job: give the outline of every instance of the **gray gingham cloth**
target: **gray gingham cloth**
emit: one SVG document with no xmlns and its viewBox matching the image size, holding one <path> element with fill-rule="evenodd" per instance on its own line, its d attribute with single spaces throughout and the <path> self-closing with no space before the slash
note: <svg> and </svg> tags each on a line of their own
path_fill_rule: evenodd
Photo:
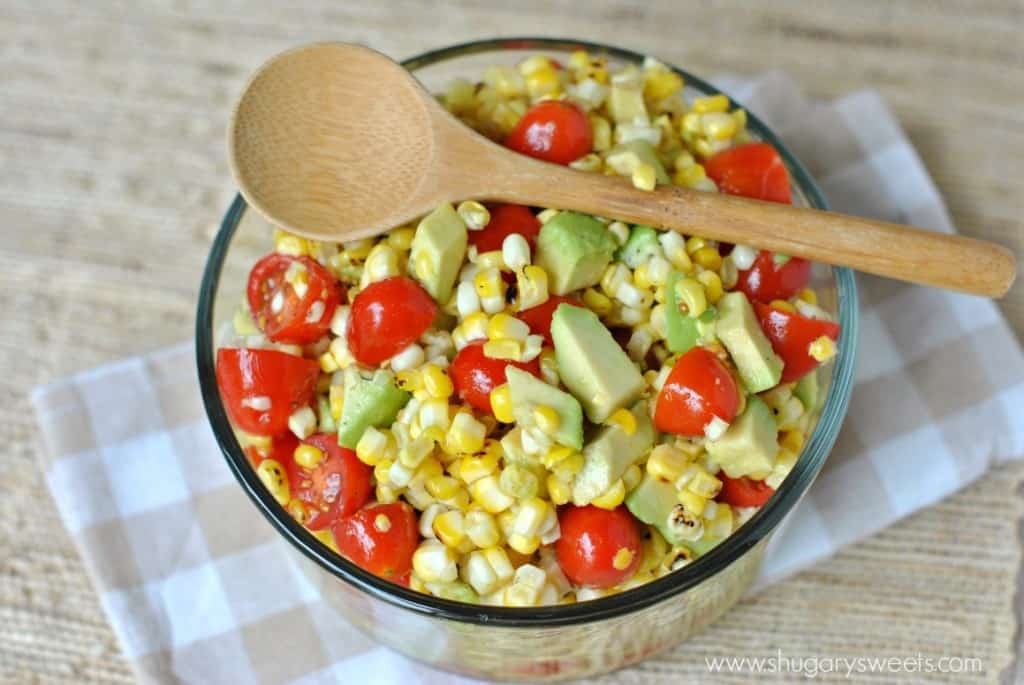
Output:
<svg viewBox="0 0 1024 685">
<path fill-rule="evenodd" d="M 40 460 L 63 521 L 83 557 L 124 652 L 143 681 L 204 683 L 285 682 L 452 682 L 454 677 L 421 666 L 372 643 L 332 612 L 295 568 L 271 529 L 233 480 L 207 425 L 195 379 L 192 345 L 184 345 L 80 374 L 36 390 L 33 395 L 43 444 Z M 859 276 L 862 304 L 856 384 L 843 431 L 818 481 L 772 542 L 758 587 L 790 575 L 969 484 L 997 462 L 1024 456 L 1024 355 L 992 301 Z M 953 231 L 943 202 L 915 152 L 884 103 L 872 91 L 858 92 L 827 104 L 810 103 L 787 76 L 771 72 L 751 82 L 723 79 L 722 87 L 772 125 L 818 181 L 835 210 Z"/>
</svg>

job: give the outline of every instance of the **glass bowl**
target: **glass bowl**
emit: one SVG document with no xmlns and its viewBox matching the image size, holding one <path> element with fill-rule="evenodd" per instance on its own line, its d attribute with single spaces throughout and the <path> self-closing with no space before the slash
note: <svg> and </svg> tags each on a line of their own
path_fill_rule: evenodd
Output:
<svg viewBox="0 0 1024 685">
<path fill-rule="evenodd" d="M 852 271 L 816 264 L 811 277 L 821 303 L 842 325 L 838 355 L 826 371 L 827 400 L 794 469 L 769 502 L 736 532 L 698 560 L 651 583 L 608 597 L 574 604 L 529 608 L 508 608 L 466 604 L 428 596 L 382 580 L 328 549 L 286 513 L 263 487 L 236 440 L 219 397 L 214 375 L 215 329 L 230 318 L 243 293 L 248 269 L 270 246 L 271 226 L 237 196 L 228 210 L 211 249 L 201 287 L 197 318 L 197 356 L 199 379 L 206 410 L 220 448 L 243 490 L 285 539 L 325 601 L 356 626 L 380 642 L 429 665 L 472 676 L 496 679 L 559 680 L 606 672 L 626 666 L 681 641 L 705 628 L 739 599 L 756 576 L 770 536 L 808 490 L 832 448 L 847 408 L 852 382 L 858 321 L 857 294 Z M 606 45 L 561 39 L 512 38 L 469 42 L 429 52 L 402 62 L 431 92 L 440 92 L 449 79 L 459 76 L 474 79 L 490 64 L 511 64 L 532 53 L 543 53 L 565 61 L 572 50 L 581 49 L 608 57 L 611 64 L 642 61 L 644 55 Z M 804 167 L 752 112 L 747 126 L 752 135 L 777 147 L 790 172 L 794 204 L 827 209 L 826 201 Z M 679 69 L 690 94 L 713 94 L 720 91 L 701 79 Z"/>
</svg>

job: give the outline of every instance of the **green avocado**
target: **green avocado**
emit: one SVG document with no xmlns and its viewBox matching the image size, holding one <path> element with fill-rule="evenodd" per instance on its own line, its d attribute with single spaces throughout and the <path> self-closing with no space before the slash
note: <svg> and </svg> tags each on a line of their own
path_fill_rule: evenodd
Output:
<svg viewBox="0 0 1024 685">
<path fill-rule="evenodd" d="M 644 387 L 644 381 L 637 367 L 613 338 L 610 332 L 591 310 L 560 303 L 552 316 L 551 334 L 555 350 L 555 355 L 562 381 L 568 389 L 579 401 L 588 419 L 594 423 L 603 423 L 615 410 L 627 406 L 639 397 Z"/>
<path fill-rule="evenodd" d="M 468 237 L 466 226 L 450 203 L 444 203 L 421 220 L 416 229 L 411 246 L 410 263 L 418 268 L 414 275 L 435 300 L 442 304 L 448 301 L 466 253 Z M 423 269 L 427 273 L 418 273 Z"/>
<path fill-rule="evenodd" d="M 794 394 L 801 402 L 809 414 L 819 409 L 819 402 L 822 400 L 819 380 L 817 370 L 814 369 L 800 379 L 797 383 L 794 389 Z"/>
<path fill-rule="evenodd" d="M 681 541 L 679 545 L 687 548 L 695 554 L 698 558 L 706 554 L 720 543 L 723 538 L 713 538 L 705 536 L 696 541 Z"/>
<path fill-rule="evenodd" d="M 549 288 L 552 293 L 560 295 L 597 284 L 611 260 L 616 247 L 615 240 L 603 224 L 590 216 L 573 212 L 565 211 L 559 213 L 542 226 L 537 239 L 536 263 L 547 271 L 550 280 Z"/>
<path fill-rule="evenodd" d="M 733 421 L 722 437 L 714 441 L 708 441 L 705 446 L 708 453 L 731 479 L 752 474 L 759 474 L 771 471 L 779 449 L 776 424 L 772 412 L 764 402 L 755 396 L 749 396 L 743 413 Z"/>
<path fill-rule="evenodd" d="M 344 400 L 341 417 L 338 423 L 338 441 L 341 446 L 354 449 L 366 428 L 370 426 L 379 427 L 389 427 L 394 421 L 398 413 L 410 398 L 410 394 L 396 387 L 393 373 L 385 370 L 367 371 L 358 371 L 353 366 L 344 371 Z"/>
<path fill-rule="evenodd" d="M 615 158 L 620 155 L 634 154 L 638 161 L 654 167 L 657 184 L 669 184 L 671 180 L 662 162 L 651 143 L 646 140 L 637 139 L 616 145 L 606 156 L 609 166 L 616 167 Z"/>
<path fill-rule="evenodd" d="M 616 252 L 616 258 L 624 263 L 632 269 L 634 269 L 647 262 L 653 257 L 663 255 L 663 251 L 658 239 L 658 231 L 652 227 L 640 225 L 632 226 L 627 242 Z"/>
<path fill-rule="evenodd" d="M 729 353 L 738 370 L 741 379 L 749 392 L 756 393 L 772 388 L 780 382 L 783 366 L 782 361 L 772 348 L 771 344 L 765 335 L 746 295 L 740 292 L 732 292 L 723 296 L 718 303 L 719 316 L 716 328 L 716 334 Z"/>
<path fill-rule="evenodd" d="M 626 497 L 625 504 L 632 514 L 641 521 L 657 528 L 660 534 L 672 545 L 680 545 L 684 542 L 668 525 L 668 521 L 674 507 L 679 503 L 675 486 L 646 472 L 641 481 Z"/>
<path fill-rule="evenodd" d="M 654 443 L 655 432 L 647 412 L 646 403 L 640 401 L 630 409 L 637 423 L 637 429 L 632 435 L 628 435 L 616 425 L 606 425 L 601 427 L 583 449 L 584 465 L 574 480 L 572 494 L 574 504 L 581 506 L 588 504 L 608 490 L 625 472 L 634 463 L 650 450 Z"/>
<path fill-rule="evenodd" d="M 560 418 L 559 427 L 551 437 L 558 443 L 578 450 L 582 448 L 583 440 L 583 419 L 581 406 L 575 397 L 537 378 L 531 374 L 509 365 L 505 369 L 511 395 L 512 410 L 518 426 L 526 428 L 534 425 L 533 409 L 539 405 L 545 405 L 553 408 Z"/>
</svg>

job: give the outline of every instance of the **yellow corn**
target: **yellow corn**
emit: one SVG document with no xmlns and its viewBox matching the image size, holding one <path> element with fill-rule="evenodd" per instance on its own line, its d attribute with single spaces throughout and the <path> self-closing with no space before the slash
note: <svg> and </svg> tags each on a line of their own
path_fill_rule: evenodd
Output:
<svg viewBox="0 0 1024 685">
<path fill-rule="evenodd" d="M 500 543 L 500 533 L 493 515 L 487 511 L 477 510 L 466 513 L 465 519 L 466 534 L 476 547 L 483 548 L 493 547 Z"/>
<path fill-rule="evenodd" d="M 638 485 L 642 478 L 642 470 L 635 464 L 633 464 L 623 473 L 622 480 L 627 492 L 630 491 Z"/>
<path fill-rule="evenodd" d="M 540 547 L 540 540 L 538 536 L 534 536 L 528 537 L 517 534 L 513 534 L 508 537 L 508 546 L 517 552 L 524 555 L 531 555 Z"/>
<path fill-rule="evenodd" d="M 314 469 L 324 460 L 325 456 L 324 452 L 318 448 L 312 445 L 300 444 L 294 451 L 293 457 L 296 463 L 302 467 L 310 470 Z"/>
<path fill-rule="evenodd" d="M 523 352 L 523 342 L 513 339 L 499 339 L 497 340 L 489 340 L 484 343 L 483 350 L 484 355 L 491 359 L 518 361 L 522 358 Z"/>
<path fill-rule="evenodd" d="M 631 436 L 635 434 L 637 430 L 637 422 L 633 413 L 626 408 L 620 408 L 611 414 L 606 421 L 606 424 L 618 426 L 626 435 Z"/>
<path fill-rule="evenodd" d="M 568 61 L 568 68 L 575 71 L 579 71 L 587 69 L 590 65 L 590 57 L 587 51 L 583 50 L 577 50 L 570 54 Z"/>
<path fill-rule="evenodd" d="M 340 368 L 335 358 L 331 352 L 327 351 L 318 357 L 318 361 L 321 369 L 324 373 L 332 373 Z"/>
<path fill-rule="evenodd" d="M 631 175 L 631 182 L 635 188 L 646 191 L 653 191 L 656 185 L 656 171 L 652 165 L 644 163 L 639 163 L 634 168 Z"/>
<path fill-rule="evenodd" d="M 554 433 L 559 429 L 561 422 L 560 416 L 554 408 L 547 405 L 537 405 L 532 412 L 532 417 L 535 423 L 540 430 L 550 435 Z"/>
<path fill-rule="evenodd" d="M 518 499 L 534 498 L 538 492 L 539 484 L 537 476 L 527 468 L 514 464 L 508 464 L 501 472 L 499 479 L 499 487 L 507 494 Z"/>
<path fill-rule="evenodd" d="M 457 575 L 456 557 L 454 551 L 442 543 L 434 540 L 424 540 L 413 554 L 412 563 L 414 572 L 425 582 L 450 582 L 456 579 Z"/>
<path fill-rule="evenodd" d="M 486 511 L 492 514 L 498 514 L 506 510 L 514 504 L 515 500 L 510 496 L 504 493 L 499 486 L 498 479 L 491 474 L 472 483 L 469 487 L 469 491 L 474 501 Z"/>
<path fill-rule="evenodd" d="M 538 99 L 545 96 L 552 96 L 556 95 L 560 92 L 561 86 L 558 76 L 555 70 L 549 66 L 545 68 L 538 69 L 526 76 L 526 88 L 529 95 L 532 99 Z"/>
<path fill-rule="evenodd" d="M 785 300 L 776 299 L 771 301 L 769 306 L 776 309 L 790 313 L 796 313 L 797 311 L 794 305 Z"/>
<path fill-rule="evenodd" d="M 256 470 L 258 477 L 271 495 L 280 505 L 286 505 L 291 497 L 288 476 L 284 468 L 276 459 L 264 459 L 259 465 Z"/>
<path fill-rule="evenodd" d="M 729 103 L 728 97 L 723 94 L 717 94 L 717 95 L 695 98 L 692 103 L 692 110 L 697 113 L 720 112 L 728 111 Z"/>
<path fill-rule="evenodd" d="M 582 470 L 585 460 L 582 454 L 574 451 L 571 455 L 555 464 L 551 469 L 551 471 L 567 482 Z"/>
<path fill-rule="evenodd" d="M 693 493 L 707 499 L 711 499 L 718 495 L 722 487 L 722 481 L 703 470 L 696 473 L 692 479 L 687 483 L 686 488 Z"/>
<path fill-rule="evenodd" d="M 682 452 L 668 445 L 658 445 L 651 452 L 646 464 L 646 470 L 653 476 L 674 483 L 685 471 L 689 463 L 689 458 Z"/>
<path fill-rule="evenodd" d="M 692 256 L 694 262 L 705 269 L 716 271 L 721 267 L 722 259 L 721 255 L 716 247 L 707 246 L 696 251 Z"/>
<path fill-rule="evenodd" d="M 374 466 L 374 476 L 378 484 L 384 484 L 391 485 L 390 471 L 396 460 L 388 458 L 386 459 L 380 459 Z"/>
<path fill-rule="evenodd" d="M 467 341 L 482 339 L 487 337 L 487 328 L 489 321 L 488 316 L 482 312 L 476 312 L 467 316 L 456 330 L 461 330 L 465 336 Z"/>
<path fill-rule="evenodd" d="M 461 480 L 468 485 L 482 478 L 493 474 L 497 470 L 498 462 L 500 457 L 493 454 L 485 454 L 481 456 L 475 456 L 464 458 L 453 464 L 450 470 L 451 474 Z"/>
<path fill-rule="evenodd" d="M 375 491 L 375 498 L 378 503 L 385 504 L 396 502 L 400 494 L 400 490 L 389 485 L 378 482 Z"/>
<path fill-rule="evenodd" d="M 453 419 L 446 438 L 447 451 L 460 454 L 472 454 L 481 450 L 484 446 L 486 434 L 486 426 L 475 418 L 468 412 L 458 412 Z"/>
<path fill-rule="evenodd" d="M 738 129 L 736 120 L 729 114 L 724 112 L 710 112 L 702 115 L 702 127 L 706 135 L 713 140 L 728 140 L 732 138 L 736 135 Z"/>
<path fill-rule="evenodd" d="M 541 458 L 541 463 L 545 468 L 552 469 L 557 464 L 572 456 L 576 452 L 570 447 L 559 445 L 553 445 Z"/>
<path fill-rule="evenodd" d="M 547 272 L 541 267 L 533 265 L 529 265 L 517 272 L 517 297 L 519 310 L 528 309 L 543 303 L 549 299 L 549 280 Z"/>
<path fill-rule="evenodd" d="M 436 399 L 446 399 L 452 395 L 454 391 L 453 383 L 447 373 L 435 364 L 429 363 L 421 368 L 420 373 L 422 377 L 424 389 L 429 396 Z"/>
<path fill-rule="evenodd" d="M 697 274 L 697 280 L 703 285 L 707 301 L 715 305 L 720 300 L 724 293 L 723 284 L 721 277 L 713 271 L 708 270 Z"/>
<path fill-rule="evenodd" d="M 813 289 L 809 288 L 805 288 L 800 291 L 798 296 L 800 300 L 808 303 L 814 305 L 818 305 L 818 299 L 816 293 Z"/>
<path fill-rule="evenodd" d="M 808 345 L 808 354 L 818 362 L 823 363 L 835 356 L 836 352 L 836 346 L 833 340 L 827 336 L 821 336 Z"/>
<path fill-rule="evenodd" d="M 498 313 L 491 318 L 488 324 L 487 333 L 487 337 L 491 340 L 507 340 L 525 341 L 530 332 L 529 326 L 521 320 L 504 313 Z"/>
<path fill-rule="evenodd" d="M 433 523 L 433 530 L 441 541 L 447 546 L 453 548 L 458 547 L 466 537 L 465 523 L 462 512 L 457 510 L 450 510 L 435 516 Z"/>
<path fill-rule="evenodd" d="M 789 450 L 795 454 L 799 454 L 803 447 L 805 440 L 804 434 L 798 430 L 789 430 L 782 433 L 780 441 L 780 447 Z"/>
<path fill-rule="evenodd" d="M 715 149 L 708 140 L 702 138 L 695 141 L 693 145 L 694 149 L 700 157 L 705 158 L 711 157 L 715 153 Z"/>
<path fill-rule="evenodd" d="M 414 369 L 408 369 L 397 372 L 395 376 L 395 382 L 397 387 L 408 392 L 416 392 L 424 389 L 423 380 L 418 370 Z"/>
<path fill-rule="evenodd" d="M 677 499 L 682 504 L 685 509 L 695 516 L 701 516 L 706 506 L 707 499 L 696 494 L 687 489 L 684 489 L 677 492 Z"/>
<path fill-rule="evenodd" d="M 612 564 L 615 569 L 621 571 L 627 569 L 633 561 L 634 553 L 631 549 L 624 547 L 617 551 L 613 558 Z"/>
<path fill-rule="evenodd" d="M 479 202 L 473 201 L 464 201 L 458 205 L 456 210 L 459 216 L 470 230 L 481 230 L 490 222 L 490 214 L 487 208 Z"/>
<path fill-rule="evenodd" d="M 477 254 L 475 262 L 481 270 L 491 268 L 495 268 L 499 270 L 504 270 L 506 266 L 504 259 L 502 250 L 500 249 Z"/>
<path fill-rule="evenodd" d="M 592 131 L 593 149 L 597 152 L 604 152 L 611 148 L 612 134 L 611 125 L 609 121 L 602 116 L 592 113 L 589 117 Z"/>
<path fill-rule="evenodd" d="M 474 285 L 480 298 L 504 296 L 504 292 L 503 283 L 498 269 L 494 267 L 481 269 L 474 278 Z"/>
<path fill-rule="evenodd" d="M 705 289 L 701 282 L 692 278 L 682 278 L 675 285 L 675 292 L 679 302 L 681 311 L 685 306 L 685 313 L 691 316 L 696 317 L 700 316 L 707 308 L 707 298 Z"/>
<path fill-rule="evenodd" d="M 407 226 L 394 229 L 387 234 L 387 241 L 394 250 L 402 252 L 409 251 L 415 234 L 415 229 Z"/>
<path fill-rule="evenodd" d="M 726 537 L 732 533 L 734 522 L 733 510 L 730 506 L 720 504 L 716 508 L 715 515 L 708 523 L 706 529 L 709 536 L 716 538 L 722 538 Z"/>
<path fill-rule="evenodd" d="M 592 288 L 588 288 L 583 294 L 583 301 L 586 306 L 600 316 L 607 316 L 612 310 L 612 302 L 610 298 Z"/>
<path fill-rule="evenodd" d="M 739 108 L 732 111 L 731 115 L 735 121 L 737 129 L 742 132 L 745 127 L 746 127 L 748 119 L 746 109 Z"/>
<path fill-rule="evenodd" d="M 658 69 L 649 70 L 645 73 L 644 90 L 646 95 L 653 100 L 661 100 L 678 92 L 683 88 L 683 79 L 676 73 L 667 69 L 662 68 Z"/>
<path fill-rule="evenodd" d="M 568 485 L 564 481 L 554 474 L 549 474 L 546 480 L 546 485 L 548 496 L 553 504 L 559 506 L 570 501 L 571 497 L 571 490 Z"/>
<path fill-rule="evenodd" d="M 507 383 L 496 387 L 490 392 L 490 404 L 495 417 L 500 423 L 512 423 L 515 419 L 512 411 L 511 392 Z"/>
<path fill-rule="evenodd" d="M 435 475 L 425 480 L 425 487 L 432 496 L 439 500 L 448 499 L 456 495 L 460 487 L 458 481 L 452 477 L 441 475 Z"/>
<path fill-rule="evenodd" d="M 676 185 L 687 187 L 693 187 L 706 178 L 706 172 L 703 166 L 699 164 L 694 163 L 680 168 L 673 174 L 673 180 Z"/>
<path fill-rule="evenodd" d="M 591 501 L 593 505 L 603 509 L 610 510 L 614 509 L 623 503 L 626 492 L 625 486 L 621 477 L 605 492 Z"/>
</svg>

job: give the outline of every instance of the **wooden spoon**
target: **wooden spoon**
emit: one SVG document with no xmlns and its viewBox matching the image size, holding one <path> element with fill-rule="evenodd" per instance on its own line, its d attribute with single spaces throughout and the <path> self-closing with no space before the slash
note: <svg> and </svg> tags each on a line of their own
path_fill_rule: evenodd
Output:
<svg viewBox="0 0 1024 685">
<path fill-rule="evenodd" d="M 376 51 L 350 44 L 326 43 L 297 48 L 274 57 L 254 74 L 235 108 L 229 132 L 229 154 L 233 173 L 246 200 L 275 225 L 311 238 L 343 241 L 372 236 L 426 214 L 443 202 L 482 199 L 575 210 L 756 247 L 897 279 L 993 297 L 1004 295 L 1015 279 L 1015 259 L 1009 250 L 993 243 L 863 218 L 663 185 L 648 193 L 634 188 L 628 179 L 578 171 L 519 155 L 477 134 L 443 109 L 403 67 Z"/>
</svg>

